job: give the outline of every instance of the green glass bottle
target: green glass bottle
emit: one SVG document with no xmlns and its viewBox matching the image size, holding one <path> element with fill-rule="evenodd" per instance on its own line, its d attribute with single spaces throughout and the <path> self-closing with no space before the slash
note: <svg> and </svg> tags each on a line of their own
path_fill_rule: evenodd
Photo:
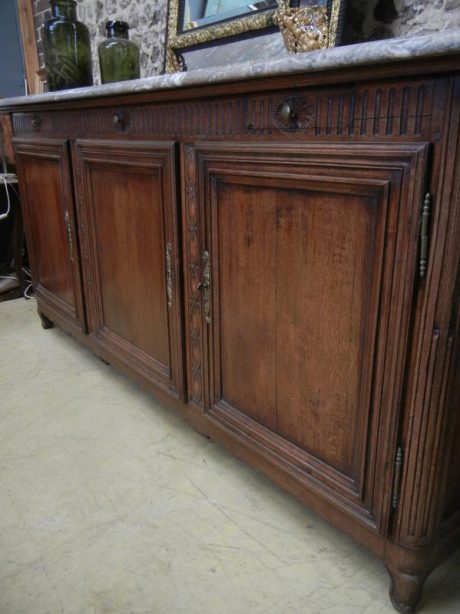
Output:
<svg viewBox="0 0 460 614">
<path fill-rule="evenodd" d="M 133 42 L 129 40 L 128 30 L 129 26 L 126 22 L 120 21 L 110 21 L 106 23 L 107 39 L 99 44 L 98 50 L 102 84 L 139 78 L 140 74 L 140 55 L 138 46 Z"/>
<path fill-rule="evenodd" d="M 44 24 L 44 56 L 49 90 L 53 91 L 91 85 L 93 84 L 90 39 L 88 28 L 76 19 L 76 0 L 50 0 L 52 18 Z"/>
</svg>

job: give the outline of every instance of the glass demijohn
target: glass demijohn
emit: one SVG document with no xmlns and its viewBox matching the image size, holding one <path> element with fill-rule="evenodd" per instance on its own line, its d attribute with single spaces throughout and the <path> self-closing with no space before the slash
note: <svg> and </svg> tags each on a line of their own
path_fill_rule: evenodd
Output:
<svg viewBox="0 0 460 614">
<path fill-rule="evenodd" d="M 44 56 L 49 90 L 53 91 L 91 85 L 93 84 L 90 39 L 88 28 L 76 19 L 76 2 L 72 0 L 50 0 L 52 18 L 44 24 Z"/>
<path fill-rule="evenodd" d="M 140 54 L 138 46 L 133 42 L 129 40 L 128 32 L 129 26 L 126 22 L 120 21 L 110 21 L 106 23 L 107 39 L 99 44 L 98 50 L 102 84 L 139 78 L 140 74 Z"/>
</svg>

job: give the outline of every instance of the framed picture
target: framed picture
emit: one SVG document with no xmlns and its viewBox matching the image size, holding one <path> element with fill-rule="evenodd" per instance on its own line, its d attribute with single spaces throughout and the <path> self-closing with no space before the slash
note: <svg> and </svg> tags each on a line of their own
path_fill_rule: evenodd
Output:
<svg viewBox="0 0 460 614">
<path fill-rule="evenodd" d="M 297 12 L 307 18 L 311 17 L 316 25 L 321 22 L 324 32 L 316 46 L 312 48 L 335 46 L 339 40 L 345 0 L 257 0 L 253 2 L 242 0 L 169 0 L 169 10 L 166 49 L 166 72 L 186 70 L 183 52 L 207 47 L 275 31 L 279 25 L 281 31 L 288 29 L 291 33 L 296 27 Z M 309 48 L 307 43 L 303 46 Z"/>
</svg>

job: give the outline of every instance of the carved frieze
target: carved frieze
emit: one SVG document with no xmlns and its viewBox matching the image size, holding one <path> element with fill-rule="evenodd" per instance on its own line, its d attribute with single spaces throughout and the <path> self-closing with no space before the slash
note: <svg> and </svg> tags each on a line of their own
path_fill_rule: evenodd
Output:
<svg viewBox="0 0 460 614">
<path fill-rule="evenodd" d="M 326 139 L 339 137 L 400 138 L 429 136 L 434 120 L 441 121 L 443 101 L 434 108 L 434 92 L 447 99 L 447 80 L 441 79 L 431 81 L 381 84 L 340 87 L 326 90 L 304 91 L 249 95 L 231 96 L 224 98 L 126 106 L 122 118 L 118 107 L 101 108 L 79 113 L 74 110 L 67 110 L 38 113 L 15 113 L 14 118 L 14 130 L 16 137 L 36 134 L 38 124 L 41 134 L 65 135 L 69 138 L 118 138 L 121 126 L 124 135 L 135 138 L 161 138 L 176 139 L 180 137 L 203 138 L 260 138 L 276 136 L 281 139 L 296 136 L 317 139 Z"/>
</svg>

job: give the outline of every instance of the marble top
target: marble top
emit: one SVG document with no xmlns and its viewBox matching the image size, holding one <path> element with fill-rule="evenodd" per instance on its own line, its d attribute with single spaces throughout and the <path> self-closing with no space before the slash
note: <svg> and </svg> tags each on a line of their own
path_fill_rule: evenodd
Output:
<svg viewBox="0 0 460 614">
<path fill-rule="evenodd" d="M 274 76 L 303 73 L 408 60 L 414 58 L 430 57 L 460 53 L 460 29 L 453 29 L 433 34 L 404 38 L 389 39 L 315 51 L 267 62 L 261 61 L 250 61 L 211 68 L 201 69 L 103 85 L 72 89 L 35 95 L 7 98 L 0 101 L 0 106 L 16 106 L 56 101 L 65 101 L 117 95 L 194 86 L 205 84 L 219 83 Z"/>
</svg>

